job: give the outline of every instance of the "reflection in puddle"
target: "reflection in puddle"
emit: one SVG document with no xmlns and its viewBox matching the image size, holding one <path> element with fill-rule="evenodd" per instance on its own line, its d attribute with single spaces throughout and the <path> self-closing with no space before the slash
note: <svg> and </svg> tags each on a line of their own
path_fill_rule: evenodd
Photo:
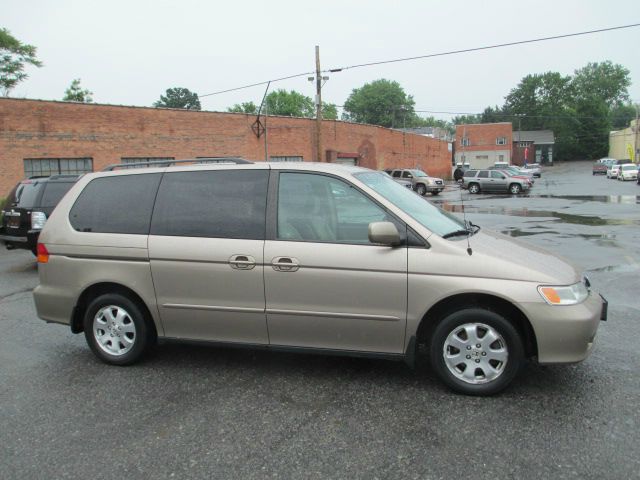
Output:
<svg viewBox="0 0 640 480">
<path fill-rule="evenodd" d="M 624 264 L 622 265 L 612 265 L 591 269 L 587 272 L 617 272 L 615 273 L 631 272 L 639 269 L 638 264 Z"/>
<path fill-rule="evenodd" d="M 555 222 L 571 224 L 587 225 L 592 226 L 617 225 L 640 225 L 640 220 L 634 219 L 607 219 L 595 216 L 579 215 L 563 213 L 555 211 L 533 210 L 525 208 L 514 208 L 495 206 L 488 207 L 466 206 L 464 209 L 467 214 L 492 214 L 523 217 L 555 218 Z M 440 207 L 447 211 L 459 213 L 463 212 L 462 205 L 456 205 L 445 202 Z"/>
</svg>

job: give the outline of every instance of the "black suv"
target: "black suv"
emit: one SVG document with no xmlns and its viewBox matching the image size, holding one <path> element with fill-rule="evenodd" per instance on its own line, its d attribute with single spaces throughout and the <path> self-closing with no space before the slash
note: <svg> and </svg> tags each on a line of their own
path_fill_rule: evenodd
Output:
<svg viewBox="0 0 640 480">
<path fill-rule="evenodd" d="M 45 178 L 31 178 L 20 182 L 11 190 L 2 206 L 0 229 L 0 242 L 4 242 L 7 249 L 21 248 L 31 250 L 35 256 L 38 237 L 46 221 L 58 203 L 78 179 L 79 175 L 57 175 Z"/>
</svg>

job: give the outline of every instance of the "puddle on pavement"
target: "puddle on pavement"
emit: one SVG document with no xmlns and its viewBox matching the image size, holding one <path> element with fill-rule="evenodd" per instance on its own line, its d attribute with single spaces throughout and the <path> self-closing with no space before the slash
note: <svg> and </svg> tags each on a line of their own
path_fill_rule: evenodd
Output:
<svg viewBox="0 0 640 480">
<path fill-rule="evenodd" d="M 639 269 L 639 264 L 624 264 L 622 265 L 613 265 L 596 268 L 590 269 L 586 272 L 610 272 L 619 273 L 632 272 Z"/>
<path fill-rule="evenodd" d="M 626 204 L 640 204 L 640 196 L 634 195 L 560 195 L 542 194 L 538 195 L 532 194 L 525 194 L 518 197 L 519 198 L 529 198 L 533 199 L 537 198 L 552 199 L 559 199 L 588 202 L 587 201 L 607 203 Z M 493 196 L 480 197 L 480 199 L 505 198 L 505 195 L 497 196 L 493 195 Z"/>
<path fill-rule="evenodd" d="M 472 206 L 466 205 L 464 211 L 468 214 L 491 214 L 523 217 L 554 218 L 553 222 L 593 226 L 618 225 L 640 225 L 640 220 L 634 219 L 609 219 L 593 216 L 570 214 L 555 211 L 533 210 L 526 208 L 514 208 L 497 206 L 485 207 Z M 462 213 L 463 209 L 461 205 L 444 202 L 439 206 L 447 211 L 457 213 Z"/>
</svg>

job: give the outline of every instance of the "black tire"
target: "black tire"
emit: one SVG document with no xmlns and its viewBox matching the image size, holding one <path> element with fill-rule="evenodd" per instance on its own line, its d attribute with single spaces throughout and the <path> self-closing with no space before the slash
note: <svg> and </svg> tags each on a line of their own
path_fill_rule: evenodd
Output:
<svg viewBox="0 0 640 480">
<path fill-rule="evenodd" d="M 432 196 L 437 196 L 440 192 L 437 190 L 431 192 Z"/>
<path fill-rule="evenodd" d="M 418 184 L 416 187 L 416 193 L 417 193 L 421 196 L 425 196 L 426 192 L 426 188 L 424 184 Z"/>
<path fill-rule="evenodd" d="M 116 365 L 131 365 L 140 359 L 153 341 L 154 335 L 154 330 L 139 305 L 128 297 L 119 293 L 110 293 L 98 296 L 90 303 L 85 312 L 83 322 L 86 341 L 93 352 L 99 359 L 106 363 Z M 123 311 L 127 314 L 118 325 L 109 325 L 108 316 Z M 118 349 L 122 346 L 123 353 L 118 354 L 107 351 Z M 100 321 L 106 321 L 104 329 L 99 329 Z M 101 347 L 98 336 L 105 339 Z M 99 331 L 94 333 L 94 322 Z"/>
<path fill-rule="evenodd" d="M 480 188 L 478 184 L 476 183 L 470 183 L 468 189 L 470 194 L 476 194 L 480 193 Z"/>
<path fill-rule="evenodd" d="M 431 364 L 439 378 L 450 388 L 456 392 L 468 395 L 485 396 L 496 394 L 508 386 L 520 370 L 524 357 L 524 351 L 522 339 L 516 328 L 509 321 L 499 314 L 479 307 L 470 307 L 462 309 L 450 314 L 440 321 L 433 332 L 429 347 Z M 487 360 L 496 362 L 490 374 L 498 370 L 497 376 L 493 379 L 482 378 L 483 366 L 478 359 L 490 359 L 492 351 L 487 344 L 478 349 L 471 345 L 472 349 L 467 350 L 468 346 L 460 351 L 469 352 L 470 356 L 465 353 L 461 362 L 468 362 L 462 372 L 448 365 L 458 360 L 450 360 L 448 364 L 445 358 L 445 348 L 448 348 L 447 352 L 455 354 L 455 348 L 449 346 L 447 339 L 464 325 L 475 325 L 479 325 L 477 331 L 481 333 L 483 326 L 487 326 L 499 335 L 500 339 L 490 344 L 494 347 L 501 346 L 506 349 L 507 355 L 505 362 L 501 364 L 494 360 Z M 465 374 L 469 362 L 473 367 L 474 380 L 464 380 L 458 377 Z M 483 337 L 478 341 L 482 342 L 487 337 Z"/>
<path fill-rule="evenodd" d="M 520 185 L 516 183 L 514 183 L 509 186 L 509 192 L 512 194 L 518 194 L 520 193 L 522 189 Z"/>
</svg>

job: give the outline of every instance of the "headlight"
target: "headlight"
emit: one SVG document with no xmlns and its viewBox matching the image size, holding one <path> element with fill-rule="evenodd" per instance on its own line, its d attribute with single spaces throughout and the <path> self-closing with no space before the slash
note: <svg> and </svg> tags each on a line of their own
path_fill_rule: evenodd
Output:
<svg viewBox="0 0 640 480">
<path fill-rule="evenodd" d="M 434 181 L 430 179 L 428 179 L 427 178 L 426 183 L 431 186 L 432 185 L 434 185 Z"/>
<path fill-rule="evenodd" d="M 42 212 L 34 211 L 31 214 L 31 229 L 36 230 L 41 230 L 44 226 L 47 219 L 46 214 Z"/>
<path fill-rule="evenodd" d="M 574 305 L 583 302 L 588 296 L 589 292 L 586 286 L 582 281 L 573 285 L 567 286 L 539 286 L 538 290 L 540 294 L 547 303 L 551 305 Z"/>
</svg>

